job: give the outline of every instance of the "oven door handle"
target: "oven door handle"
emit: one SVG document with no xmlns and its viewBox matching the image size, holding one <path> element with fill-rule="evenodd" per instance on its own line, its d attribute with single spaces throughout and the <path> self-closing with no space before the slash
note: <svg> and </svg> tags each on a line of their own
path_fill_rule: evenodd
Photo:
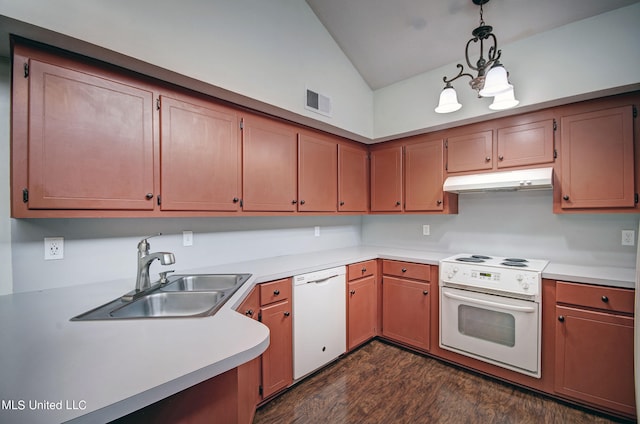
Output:
<svg viewBox="0 0 640 424">
<path fill-rule="evenodd" d="M 510 305 L 478 299 L 462 296 L 455 294 L 450 293 L 443 291 L 444 296 L 454 299 L 468 302 L 482 305 L 496 307 L 508 310 L 520 312 L 531 313 L 536 312 L 536 308 L 532 307 Z"/>
</svg>

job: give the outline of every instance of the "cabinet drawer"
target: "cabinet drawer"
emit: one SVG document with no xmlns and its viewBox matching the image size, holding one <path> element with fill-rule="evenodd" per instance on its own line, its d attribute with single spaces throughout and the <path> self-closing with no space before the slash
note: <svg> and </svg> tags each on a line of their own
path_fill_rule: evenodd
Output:
<svg viewBox="0 0 640 424">
<path fill-rule="evenodd" d="M 373 275 L 376 270 L 376 260 L 371 260 L 369 261 L 365 261 L 348 265 L 347 270 L 347 277 L 348 281 L 350 281 L 361 278 Z"/>
<path fill-rule="evenodd" d="M 629 289 L 625 289 L 590 285 L 564 282 L 557 282 L 556 293 L 556 302 L 563 303 L 586 307 L 595 308 L 611 311 L 633 314 L 634 310 L 634 291 Z"/>
<path fill-rule="evenodd" d="M 291 278 L 285 278 L 287 279 L 278 280 L 266 283 L 260 284 L 260 304 L 263 306 L 275 302 L 291 298 L 292 282 Z"/>
<path fill-rule="evenodd" d="M 388 260 L 383 260 L 383 273 L 386 275 L 390 275 L 426 281 L 430 281 L 430 265 L 396 261 Z"/>
</svg>

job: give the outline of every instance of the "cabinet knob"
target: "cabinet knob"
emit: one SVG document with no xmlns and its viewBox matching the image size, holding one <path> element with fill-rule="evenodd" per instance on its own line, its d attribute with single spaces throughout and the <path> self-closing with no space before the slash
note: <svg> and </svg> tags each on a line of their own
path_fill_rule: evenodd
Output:
<svg viewBox="0 0 640 424">
<path fill-rule="evenodd" d="M 233 203 L 237 203 L 239 202 L 239 198 L 237 197 L 235 197 L 232 199 Z"/>
<path fill-rule="evenodd" d="M 345 202 L 344 201 L 340 201 L 339 204 L 340 206 L 344 206 Z"/>
<path fill-rule="evenodd" d="M 292 200 L 291 204 L 292 203 L 293 204 L 297 204 L 297 200 Z"/>
<path fill-rule="evenodd" d="M 498 158 L 501 162 L 502 161 L 504 160 L 504 156 L 503 155 L 499 155 Z"/>
<path fill-rule="evenodd" d="M 357 292 L 355 290 L 351 290 L 350 293 L 352 295 L 353 295 Z"/>
<path fill-rule="evenodd" d="M 428 291 L 426 290 L 424 290 L 423 293 L 423 295 L 428 295 Z"/>
<path fill-rule="evenodd" d="M 401 270 L 404 274 L 407 270 L 406 268 L 402 268 Z"/>
<path fill-rule="evenodd" d="M 568 195 L 564 195 L 563 198 L 563 200 L 568 201 L 569 200 L 569 196 Z"/>
<path fill-rule="evenodd" d="M 276 289 L 277 290 L 274 290 L 273 294 L 276 296 L 280 294 L 280 291 Z"/>
<path fill-rule="evenodd" d="M 150 200 L 151 199 L 154 197 L 153 193 L 148 193 L 145 195 L 146 199 Z"/>
<path fill-rule="evenodd" d="M 304 205 L 306 203 L 305 200 L 301 200 L 300 203 L 302 205 Z"/>
<path fill-rule="evenodd" d="M 254 313 L 252 309 L 250 309 L 246 311 L 245 314 L 245 315 L 249 316 L 253 316 L 253 312 Z"/>
<path fill-rule="evenodd" d="M 400 200 L 399 202 L 398 200 L 395 205 L 396 206 L 400 206 L 401 204 Z"/>
<path fill-rule="evenodd" d="M 286 317 L 290 316 L 290 312 L 289 311 L 285 311 L 284 314 L 285 318 Z"/>
<path fill-rule="evenodd" d="M 442 200 L 437 200 L 437 202 L 436 202 L 438 206 L 442 204 L 443 203 Z"/>
<path fill-rule="evenodd" d="M 605 303 L 607 303 L 609 301 L 608 297 L 603 295 L 601 298 L 601 300 Z"/>
<path fill-rule="evenodd" d="M 558 317 L 558 321 L 563 322 L 564 322 L 565 318 L 563 315 L 561 315 Z"/>
<path fill-rule="evenodd" d="M 365 273 L 367 271 L 366 267 L 363 267 L 361 270 L 362 273 Z"/>
<path fill-rule="evenodd" d="M 488 156 L 486 157 L 485 158 L 485 162 L 490 162 L 491 160 L 492 159 Z"/>
</svg>

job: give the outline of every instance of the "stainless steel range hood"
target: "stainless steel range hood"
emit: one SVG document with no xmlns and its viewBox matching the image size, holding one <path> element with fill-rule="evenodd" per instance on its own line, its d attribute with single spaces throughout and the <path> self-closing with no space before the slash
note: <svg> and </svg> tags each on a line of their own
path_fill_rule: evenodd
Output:
<svg viewBox="0 0 640 424">
<path fill-rule="evenodd" d="M 443 187 L 444 191 L 456 193 L 497 191 L 509 191 L 539 189 L 551 189 L 553 180 L 553 167 L 543 168 L 496 172 L 448 177 L 445 182 Z"/>
</svg>

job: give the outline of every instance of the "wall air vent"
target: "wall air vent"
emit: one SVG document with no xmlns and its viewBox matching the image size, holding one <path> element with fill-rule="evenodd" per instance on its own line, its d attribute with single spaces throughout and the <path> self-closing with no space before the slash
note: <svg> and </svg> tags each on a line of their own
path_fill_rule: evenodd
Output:
<svg viewBox="0 0 640 424">
<path fill-rule="evenodd" d="M 305 108 L 320 114 L 331 117 L 332 115 L 332 111 L 331 98 L 318 93 L 307 88 L 306 91 L 306 97 Z"/>
</svg>

